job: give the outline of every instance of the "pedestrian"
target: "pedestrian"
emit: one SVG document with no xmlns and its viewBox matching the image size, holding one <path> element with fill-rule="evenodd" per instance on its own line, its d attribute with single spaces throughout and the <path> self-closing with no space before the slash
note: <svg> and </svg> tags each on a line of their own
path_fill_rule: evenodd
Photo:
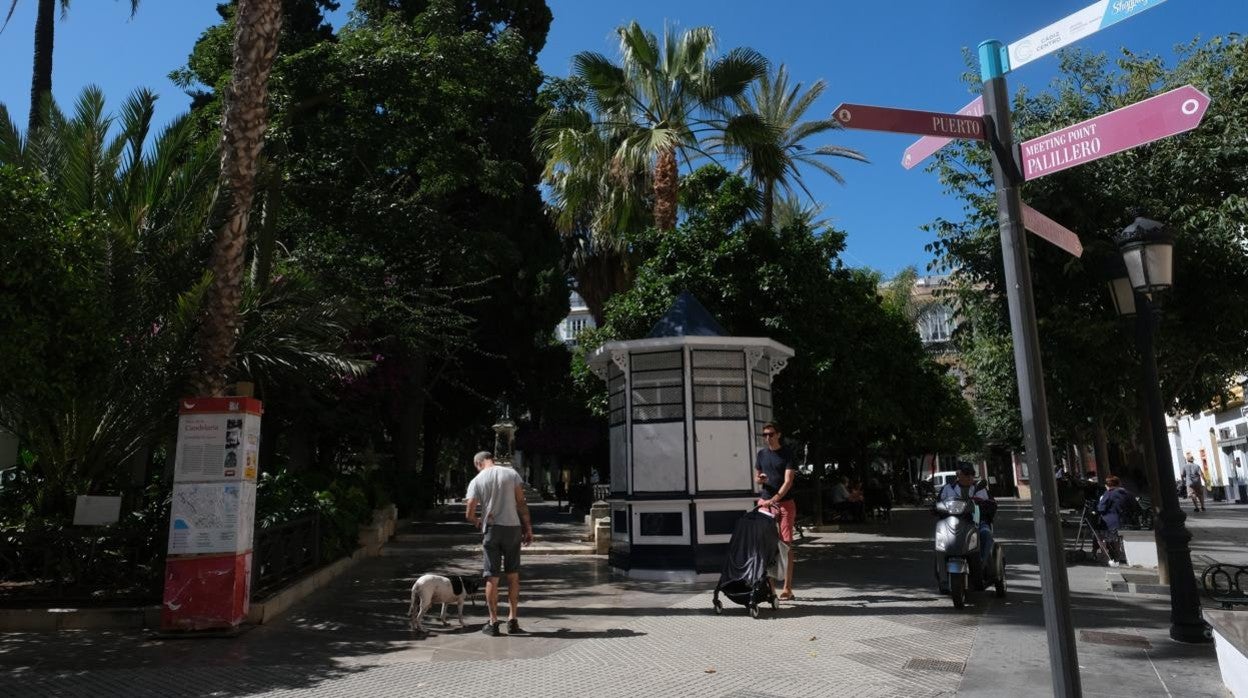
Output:
<svg viewBox="0 0 1248 698">
<path fill-rule="evenodd" d="M 856 501 L 848 485 L 848 477 L 844 475 L 839 475 L 836 480 L 831 493 L 833 512 L 843 518 L 847 518 L 855 522 L 865 521 L 865 509 L 860 497 Z"/>
<path fill-rule="evenodd" d="M 507 635 L 524 633 L 518 622 L 520 549 L 533 541 L 533 531 L 521 476 L 512 468 L 495 464 L 493 455 L 486 450 L 474 455 L 474 465 L 478 473 L 469 484 L 466 497 L 466 519 L 483 532 L 483 576 L 486 581 L 486 597 L 489 619 L 481 631 L 488 636 L 499 636 L 498 599 L 500 574 L 506 573 L 508 588 L 509 616 L 507 624 Z"/>
<path fill-rule="evenodd" d="M 1116 567 L 1122 560 L 1119 530 L 1124 523 L 1130 520 L 1132 514 L 1140 508 L 1135 497 L 1121 486 L 1120 478 L 1112 475 L 1106 478 L 1106 491 L 1098 501 L 1096 509 L 1105 525 L 1109 544 L 1110 566 Z"/>
<path fill-rule="evenodd" d="M 794 573 L 793 528 L 797 513 L 792 491 L 797 472 L 791 452 L 781 443 L 781 433 L 775 423 L 765 423 L 762 432 L 766 446 L 757 452 L 755 465 L 756 479 L 761 488 L 758 505 L 778 509 L 777 521 L 781 540 L 787 545 L 786 572 L 782 590 L 778 598 L 784 600 L 793 600 L 792 586 Z"/>
<path fill-rule="evenodd" d="M 1189 454 L 1186 462 L 1181 469 L 1183 480 L 1191 495 L 1194 512 L 1205 512 L 1205 482 L 1203 470 L 1199 465 L 1195 464 L 1193 456 Z"/>
</svg>

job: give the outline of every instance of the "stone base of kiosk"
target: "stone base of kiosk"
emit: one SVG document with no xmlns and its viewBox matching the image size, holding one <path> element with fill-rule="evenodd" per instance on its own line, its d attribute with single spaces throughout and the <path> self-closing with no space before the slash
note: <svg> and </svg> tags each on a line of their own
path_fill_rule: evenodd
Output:
<svg viewBox="0 0 1248 698">
<path fill-rule="evenodd" d="M 161 610 L 161 632 L 191 632 L 229 630 L 237 629 L 247 617 L 249 611 L 252 551 L 240 554 L 168 558 L 166 562 L 164 594 Z"/>
</svg>

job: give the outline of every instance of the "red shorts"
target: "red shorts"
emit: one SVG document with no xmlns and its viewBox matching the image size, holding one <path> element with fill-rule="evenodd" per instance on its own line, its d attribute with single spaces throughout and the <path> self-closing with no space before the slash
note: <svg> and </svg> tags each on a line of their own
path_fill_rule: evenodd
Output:
<svg viewBox="0 0 1248 698">
<path fill-rule="evenodd" d="M 795 501 L 790 499 L 777 502 L 775 511 L 781 540 L 786 543 L 791 543 L 793 539 L 794 528 L 794 524 L 796 516 L 796 506 Z M 758 505 L 762 505 L 768 500 L 764 499 L 758 499 Z"/>
</svg>

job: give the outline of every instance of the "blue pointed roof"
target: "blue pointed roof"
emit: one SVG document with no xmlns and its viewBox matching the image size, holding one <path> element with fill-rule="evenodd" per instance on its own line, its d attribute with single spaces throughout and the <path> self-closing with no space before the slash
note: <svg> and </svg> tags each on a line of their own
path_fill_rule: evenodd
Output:
<svg viewBox="0 0 1248 698">
<path fill-rule="evenodd" d="M 704 306 L 689 291 L 684 291 L 677 298 L 665 314 L 653 326 L 646 338 L 698 336 L 726 336 L 726 332 Z"/>
</svg>

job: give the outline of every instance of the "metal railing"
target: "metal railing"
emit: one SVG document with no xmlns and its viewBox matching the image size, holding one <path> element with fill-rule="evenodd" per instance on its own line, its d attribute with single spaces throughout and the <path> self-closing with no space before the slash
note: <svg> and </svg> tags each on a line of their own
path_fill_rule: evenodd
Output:
<svg viewBox="0 0 1248 698">
<path fill-rule="evenodd" d="M 308 571 L 315 569 L 321 564 L 320 518 L 318 514 L 312 514 L 288 522 L 256 530 L 253 545 L 252 579 L 251 594 L 253 599 L 262 598 Z"/>
<path fill-rule="evenodd" d="M 0 607 L 38 607 L 56 604 L 109 605 L 142 605 L 158 603 L 162 597 L 167 530 L 163 525 L 158 533 L 140 530 L 122 531 L 107 529 L 53 529 L 41 531 L 0 531 Z M 252 599 L 264 597 L 322 564 L 320 516 L 314 513 L 282 524 L 256 529 L 253 545 Z"/>
<path fill-rule="evenodd" d="M 67 528 L 35 531 L 0 531 L 0 606 L 17 607 L 52 603 L 101 605 L 154 603 L 160 600 L 167 532 L 163 529 L 157 534 L 141 530 L 77 529 Z"/>
</svg>

